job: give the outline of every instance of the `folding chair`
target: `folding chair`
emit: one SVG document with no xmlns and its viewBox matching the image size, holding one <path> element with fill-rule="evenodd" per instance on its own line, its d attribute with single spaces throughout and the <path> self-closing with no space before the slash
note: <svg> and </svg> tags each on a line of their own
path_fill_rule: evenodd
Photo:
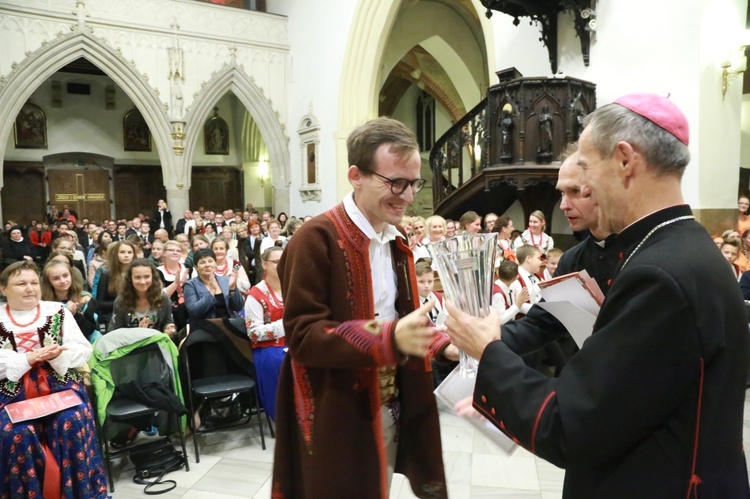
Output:
<svg viewBox="0 0 750 499">
<path fill-rule="evenodd" d="M 225 341 L 215 324 L 202 322 L 190 328 L 190 332 L 180 346 L 180 369 L 186 389 L 184 393 L 188 409 L 188 423 L 193 433 L 196 463 L 200 462 L 198 435 L 245 424 L 251 421 L 253 414 L 257 415 L 262 446 L 266 450 L 263 424 L 254 367 L 251 361 L 238 350 L 238 345 L 246 352 L 252 352 L 252 343 L 246 336 L 242 338 L 236 335 L 230 340 Z M 243 395 L 251 397 L 245 404 L 239 403 L 242 411 L 238 418 L 225 423 L 205 424 L 196 429 L 194 417 L 195 411 L 201 404 L 222 399 L 232 402 Z"/>
<path fill-rule="evenodd" d="M 91 360 L 92 381 L 96 395 L 97 423 L 100 434 L 110 487 L 110 492 L 114 492 L 111 463 L 112 459 L 129 454 L 142 446 L 136 444 L 117 450 L 110 449 L 109 439 L 116 434 L 119 429 L 131 427 L 129 423 L 141 418 L 165 413 L 156 426 L 166 429 L 164 440 L 169 442 L 175 424 L 178 430 L 187 472 L 189 470 L 184 429 L 184 418 L 180 418 L 175 410 L 157 407 L 129 397 L 115 391 L 118 386 L 131 381 L 143 386 L 149 383 L 158 382 L 163 384 L 178 397 L 182 399 L 179 379 L 174 368 L 177 361 L 177 349 L 169 337 L 157 331 L 137 328 L 115 330 L 97 340 Z"/>
</svg>

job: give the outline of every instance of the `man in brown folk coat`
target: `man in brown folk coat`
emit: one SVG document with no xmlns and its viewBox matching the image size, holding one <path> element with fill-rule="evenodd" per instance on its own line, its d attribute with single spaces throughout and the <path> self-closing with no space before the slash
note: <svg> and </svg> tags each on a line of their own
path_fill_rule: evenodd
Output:
<svg viewBox="0 0 750 499">
<path fill-rule="evenodd" d="M 285 306 L 284 323 L 289 351 L 280 374 L 277 407 L 277 430 L 272 497 L 277 498 L 388 498 L 390 477 L 394 471 L 406 475 L 417 497 L 447 498 L 437 411 L 427 357 L 442 354 L 448 344 L 447 336 L 434 333 L 426 314 L 435 304 L 430 302 L 419 308 L 413 256 L 402 233 L 396 227 L 417 192 L 425 183 L 420 177 L 421 162 L 414 134 L 396 120 L 381 118 L 370 121 L 353 132 L 347 142 L 350 166 L 347 176 L 354 189 L 338 206 L 302 225 L 286 249 L 278 266 Z"/>
</svg>

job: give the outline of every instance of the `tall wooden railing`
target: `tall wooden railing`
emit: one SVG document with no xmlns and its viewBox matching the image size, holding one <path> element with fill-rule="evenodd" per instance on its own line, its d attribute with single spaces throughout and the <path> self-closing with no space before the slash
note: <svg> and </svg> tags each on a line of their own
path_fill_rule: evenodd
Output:
<svg viewBox="0 0 750 499">
<path fill-rule="evenodd" d="M 430 154 L 430 166 L 433 172 L 433 200 L 434 206 L 438 206 L 442 201 L 476 175 L 488 164 L 488 158 L 487 151 L 490 144 L 490 138 L 487 128 L 487 116 L 488 100 L 485 98 L 456 123 L 442 136 L 436 142 Z"/>
</svg>

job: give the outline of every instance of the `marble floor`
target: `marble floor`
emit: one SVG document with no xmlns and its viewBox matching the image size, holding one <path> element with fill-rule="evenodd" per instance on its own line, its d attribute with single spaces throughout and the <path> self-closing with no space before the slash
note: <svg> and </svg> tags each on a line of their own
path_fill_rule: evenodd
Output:
<svg viewBox="0 0 750 499">
<path fill-rule="evenodd" d="M 453 499 L 485 498 L 528 499 L 560 499 L 564 472 L 556 467 L 520 448 L 511 456 L 507 455 L 447 408 L 440 406 L 441 432 L 443 447 L 443 458 L 447 476 L 449 497 Z M 257 425 L 201 436 L 201 462 L 196 465 L 191 439 L 189 443 L 190 472 L 179 471 L 169 474 L 168 478 L 176 480 L 177 486 L 174 490 L 159 497 L 168 498 L 201 499 L 270 498 L 274 440 L 266 434 L 267 449 L 262 451 Z M 132 483 L 133 468 L 129 461 L 121 460 L 114 464 L 115 491 L 112 495 L 115 499 L 144 497 L 143 486 Z M 393 477 L 390 497 L 394 499 L 407 499 L 414 498 L 407 480 L 398 474 Z M 745 402 L 744 439 L 745 449 L 750 448 L 750 391 Z"/>
</svg>

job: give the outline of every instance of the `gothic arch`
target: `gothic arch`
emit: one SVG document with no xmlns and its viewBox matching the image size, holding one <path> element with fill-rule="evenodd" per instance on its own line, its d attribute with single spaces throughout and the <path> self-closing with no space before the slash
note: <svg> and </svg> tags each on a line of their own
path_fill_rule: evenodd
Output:
<svg viewBox="0 0 750 499">
<path fill-rule="evenodd" d="M 147 78 L 142 75 L 116 51 L 97 38 L 84 27 L 48 43 L 44 43 L 23 61 L 15 66 L 12 72 L 5 78 L 0 81 L 0 171 L 2 166 L 8 135 L 22 106 L 37 88 L 63 66 L 81 57 L 85 58 L 105 72 L 130 98 L 143 116 L 151 131 L 154 142 L 157 148 L 165 179 L 169 177 L 175 166 L 170 127 L 164 103 L 160 101 L 154 89 L 148 85 Z M 2 174 L 0 176 L 0 189 L 3 185 Z"/>
<path fill-rule="evenodd" d="M 264 94 L 262 89 L 256 85 L 253 78 L 248 76 L 243 70 L 235 65 L 227 65 L 203 85 L 202 89 L 191 105 L 186 117 L 184 158 L 189 162 L 193 155 L 201 129 L 215 103 L 225 94 L 231 90 L 243 104 L 257 124 L 268 150 L 274 190 L 274 208 L 275 212 L 288 211 L 289 207 L 290 161 L 288 146 L 289 138 L 285 135 L 284 126 L 280 123 L 278 113 L 273 109 L 272 104 Z M 189 188 L 191 166 L 188 162 L 185 179 Z"/>
<path fill-rule="evenodd" d="M 350 28 L 342 70 L 339 91 L 337 140 L 337 196 L 339 200 L 350 188 L 346 179 L 347 157 L 345 141 L 350 131 L 367 120 L 377 116 L 379 70 L 385 47 L 396 17 L 403 0 L 359 0 Z M 478 0 L 471 0 L 473 7 L 477 11 L 485 38 L 488 65 L 495 65 L 494 45 L 491 25 L 484 15 L 484 9 Z M 492 66 L 487 73 L 492 74 Z"/>
</svg>

